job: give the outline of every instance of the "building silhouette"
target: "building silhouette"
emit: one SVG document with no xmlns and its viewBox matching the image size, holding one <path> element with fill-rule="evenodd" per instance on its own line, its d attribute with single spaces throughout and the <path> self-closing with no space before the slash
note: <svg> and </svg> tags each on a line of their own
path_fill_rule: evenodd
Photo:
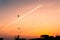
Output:
<svg viewBox="0 0 60 40">
<path fill-rule="evenodd" d="M 3 38 L 0 38 L 0 40 L 3 40 Z"/>
<path fill-rule="evenodd" d="M 55 39 L 56 40 L 60 40 L 60 36 L 56 36 Z"/>
<path fill-rule="evenodd" d="M 56 37 L 52 36 L 46 35 L 41 35 L 41 37 L 39 38 L 33 38 L 29 40 L 60 40 L 60 36 L 54 36 Z"/>
<path fill-rule="evenodd" d="M 56 37 L 52 36 L 46 35 L 41 35 L 41 37 L 39 38 L 33 38 L 28 40 L 60 40 L 60 36 L 54 36 Z M 18 34 L 17 37 L 16 36 L 14 40 L 27 40 L 24 38 L 20 38 Z M 2 38 L 0 38 L 0 40 L 5 40 Z"/>
</svg>

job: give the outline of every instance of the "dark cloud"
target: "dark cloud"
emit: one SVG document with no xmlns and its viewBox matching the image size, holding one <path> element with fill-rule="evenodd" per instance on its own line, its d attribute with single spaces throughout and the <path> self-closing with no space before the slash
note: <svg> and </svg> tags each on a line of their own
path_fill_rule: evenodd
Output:
<svg viewBox="0 0 60 40">
<path fill-rule="evenodd" d="M 5 5 L 14 4 L 18 4 L 22 5 L 23 4 L 28 4 L 37 3 L 40 2 L 38 3 L 43 2 L 53 2 L 51 1 L 56 2 L 60 2 L 60 0 L 0 0 L 0 5 Z"/>
<path fill-rule="evenodd" d="M 30 4 L 31 2 L 31 4 L 35 2 L 38 2 L 40 0 L 0 0 L 0 5 L 5 5 L 9 4 L 7 5 L 12 4 L 21 4 L 19 5 L 26 4 Z"/>
</svg>

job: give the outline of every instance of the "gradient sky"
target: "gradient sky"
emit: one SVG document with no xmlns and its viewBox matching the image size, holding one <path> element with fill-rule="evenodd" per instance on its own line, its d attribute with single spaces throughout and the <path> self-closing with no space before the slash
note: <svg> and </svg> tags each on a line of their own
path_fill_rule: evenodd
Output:
<svg viewBox="0 0 60 40">
<path fill-rule="evenodd" d="M 60 0 L 0 0 L 0 29 L 1 27 L 0 34 L 2 36 L 9 36 L 7 35 L 12 36 L 14 36 L 19 34 L 23 37 L 38 37 L 43 34 L 56 35 L 60 35 L 60 30 L 59 32 L 60 28 Z M 42 5 L 42 6 L 28 15 L 27 15 L 23 18 L 20 20 L 10 25 L 7 24 L 9 24 L 15 20 L 17 19 L 18 20 L 17 15 L 18 13 L 21 17 L 22 16 L 33 9 L 37 7 L 38 5 Z M 21 29 L 18 31 L 17 27 L 19 26 Z M 21 31 L 21 34 L 18 32 Z M 8 27 L 5 26 L 9 25 L 8 26 Z M 2 35 L 3 34 L 5 35 Z"/>
</svg>

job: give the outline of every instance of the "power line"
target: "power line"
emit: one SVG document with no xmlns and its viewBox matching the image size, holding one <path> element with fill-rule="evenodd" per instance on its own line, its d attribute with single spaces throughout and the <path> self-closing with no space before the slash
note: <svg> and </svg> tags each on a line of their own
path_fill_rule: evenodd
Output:
<svg viewBox="0 0 60 40">
<path fill-rule="evenodd" d="M 6 25 L 4 27 L 0 28 L 0 32 L 3 28 L 5 28 L 14 23 L 20 20 L 26 16 L 33 12 L 39 8 L 43 6 L 41 5 L 39 5 L 33 9 L 25 14 L 21 17 L 18 16 L 20 15 L 17 15 L 19 18 Z"/>
</svg>

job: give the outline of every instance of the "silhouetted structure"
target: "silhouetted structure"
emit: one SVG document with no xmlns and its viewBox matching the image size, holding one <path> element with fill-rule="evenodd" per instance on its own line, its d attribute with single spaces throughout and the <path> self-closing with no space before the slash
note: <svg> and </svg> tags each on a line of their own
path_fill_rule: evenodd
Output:
<svg viewBox="0 0 60 40">
<path fill-rule="evenodd" d="M 53 36 L 45 35 L 41 35 L 41 38 L 44 40 L 54 40 L 54 37 Z"/>
<path fill-rule="evenodd" d="M 29 40 L 60 40 L 60 36 L 52 37 L 54 36 L 45 35 L 41 35 L 41 38 L 34 38 Z"/>
<path fill-rule="evenodd" d="M 29 40 L 60 40 L 60 36 L 55 36 L 55 37 L 47 35 L 41 35 L 41 37 L 39 38 L 33 38 Z M 15 40 L 27 40 L 24 38 L 20 38 L 18 34 L 16 38 L 15 36 Z M 0 38 L 0 40 L 3 40 L 3 38 Z"/>
<path fill-rule="evenodd" d="M 0 40 L 3 40 L 3 38 L 0 38 Z"/>
<path fill-rule="evenodd" d="M 16 35 L 18 36 L 14 39 L 17 40 L 27 40 L 24 38 L 19 38 L 19 35 Z"/>
<path fill-rule="evenodd" d="M 56 36 L 55 39 L 56 40 L 60 40 L 60 36 Z"/>
</svg>

